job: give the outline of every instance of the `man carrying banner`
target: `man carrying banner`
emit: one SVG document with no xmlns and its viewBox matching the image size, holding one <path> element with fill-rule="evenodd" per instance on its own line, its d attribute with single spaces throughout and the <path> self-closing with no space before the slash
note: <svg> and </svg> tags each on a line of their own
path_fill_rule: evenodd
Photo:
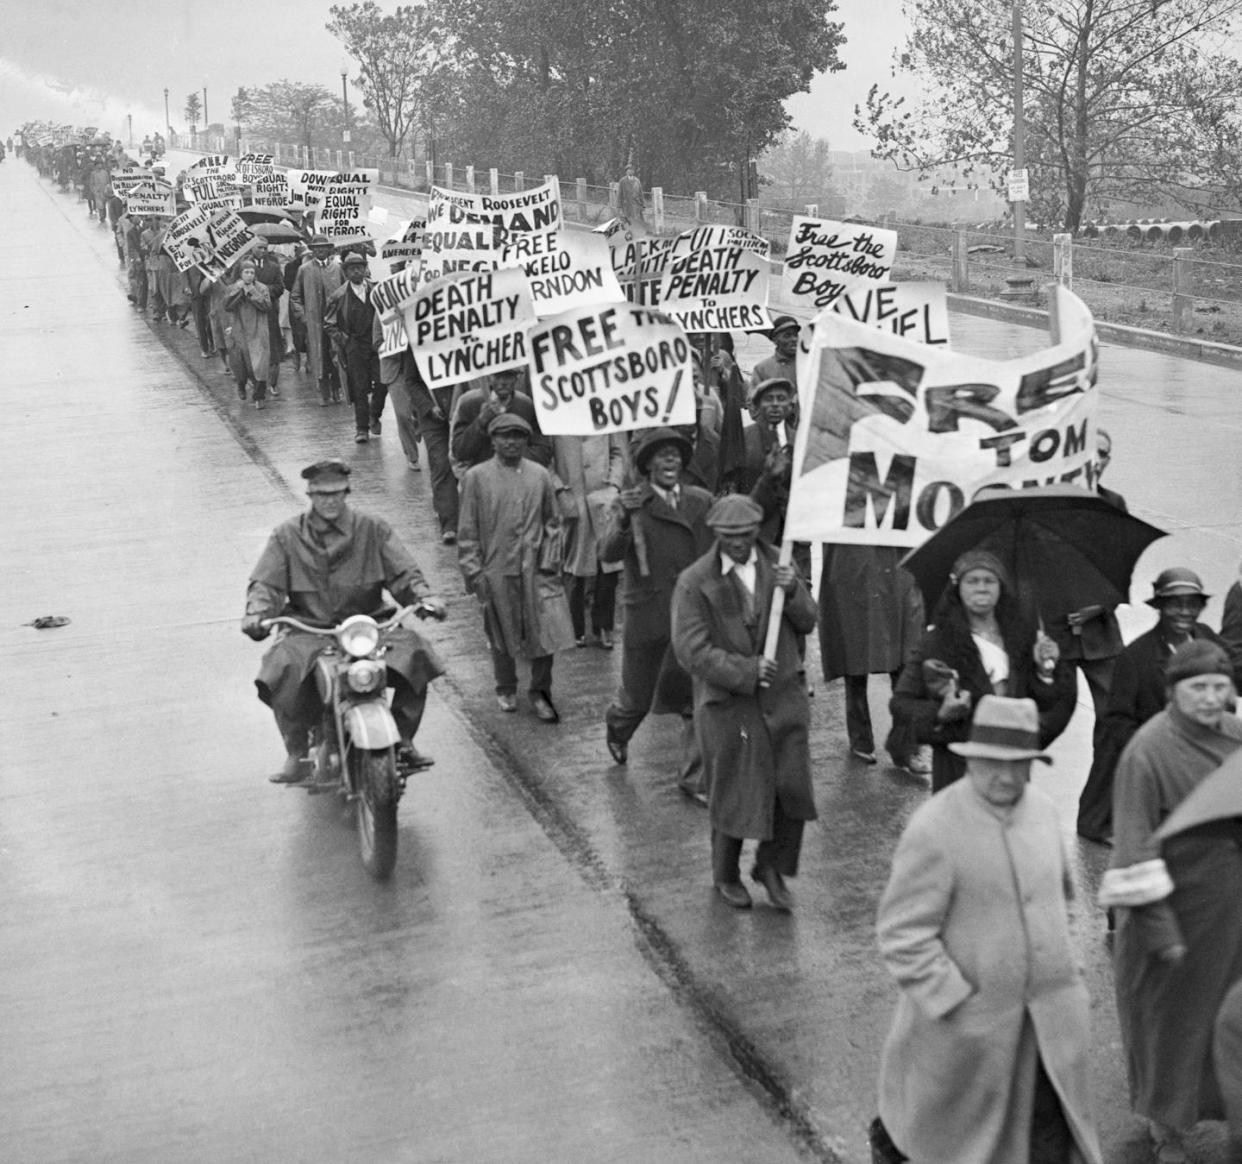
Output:
<svg viewBox="0 0 1242 1164">
<path fill-rule="evenodd" d="M 633 457 L 642 482 L 622 490 L 612 504 L 599 552 L 603 562 L 623 562 L 622 608 L 623 620 L 621 684 L 605 718 L 605 745 L 616 764 L 627 763 L 629 741 L 649 712 L 678 714 L 683 718 L 682 751 L 679 787 L 686 796 L 704 805 L 707 801 L 701 758 L 695 735 L 689 677 L 677 662 L 671 647 L 671 605 L 677 577 L 711 547 L 714 538 L 705 521 L 713 500 L 707 491 L 682 481 L 693 452 L 691 442 L 676 429 L 664 428 L 645 431 Z"/>
<path fill-rule="evenodd" d="M 371 434 L 378 436 L 381 432 L 381 418 L 387 396 L 387 390 L 381 378 L 379 356 L 374 337 L 375 309 L 370 300 L 372 284 L 367 277 L 367 260 L 361 253 L 349 252 L 343 256 L 341 263 L 346 281 L 328 297 L 324 311 L 324 328 L 341 357 L 349 398 L 354 407 L 356 443 L 367 443 Z"/>
<path fill-rule="evenodd" d="M 322 407 L 340 401 L 340 380 L 330 341 L 324 326 L 324 312 L 328 298 L 342 285 L 343 273 L 339 264 L 334 261 L 332 242 L 323 235 L 315 235 L 311 241 L 312 258 L 298 269 L 290 295 L 290 317 L 304 326 L 306 331 L 307 368 L 319 383 Z"/>
<path fill-rule="evenodd" d="M 458 534 L 459 563 L 467 591 L 479 599 L 492 658 L 497 702 L 504 713 L 517 710 L 517 657 L 529 658 L 531 670 L 529 690 L 532 708 L 539 719 L 552 725 L 561 719 L 551 699 L 553 653 L 574 645 L 573 629 L 561 575 L 563 554 L 560 518 L 551 473 L 525 457 L 532 426 L 520 415 L 504 411 L 491 418 L 488 435 L 496 450 L 493 458 L 470 469 L 463 478 Z"/>
<path fill-rule="evenodd" d="M 721 897 L 733 908 L 750 908 L 751 898 L 740 878 L 739 865 L 744 837 L 760 840 L 751 876 L 765 887 L 773 907 L 788 912 L 794 903 L 783 878 L 796 875 L 804 822 L 818 818 L 813 800 L 808 736 L 809 706 L 803 673 L 801 642 L 816 624 L 816 605 L 792 565 L 780 565 L 772 548 L 758 543 L 762 509 L 750 498 L 735 494 L 719 499 L 706 517 L 717 543 L 679 577 L 672 604 L 672 642 L 677 659 L 693 678 L 695 724 L 704 762 L 711 820 L 713 881 Z M 763 655 L 773 596 L 778 587 L 786 592 L 774 660 Z"/>
</svg>

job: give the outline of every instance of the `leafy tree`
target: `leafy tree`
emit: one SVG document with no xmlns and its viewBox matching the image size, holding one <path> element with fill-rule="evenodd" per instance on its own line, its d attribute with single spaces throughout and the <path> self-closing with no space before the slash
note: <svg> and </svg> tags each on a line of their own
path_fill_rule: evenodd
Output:
<svg viewBox="0 0 1242 1164">
<path fill-rule="evenodd" d="M 200 93 L 193 91 L 186 96 L 184 114 L 191 128 L 191 133 L 194 133 L 202 113 L 202 103 Z"/>
<path fill-rule="evenodd" d="M 437 10 L 425 4 L 397 7 L 393 14 L 385 14 L 373 0 L 348 6 L 333 6 L 327 30 L 339 39 L 361 69 L 355 83 L 362 90 L 366 107 L 374 116 L 394 158 L 398 155 L 409 132 L 418 124 L 425 89 L 444 64 L 446 45 L 444 28 Z"/>
<path fill-rule="evenodd" d="M 337 128 L 343 123 L 339 100 L 326 87 L 282 79 L 260 88 L 244 90 L 245 95 L 234 112 L 242 113 L 241 122 L 247 130 L 275 142 L 295 142 L 309 148 L 314 145 L 313 133 L 316 129 Z"/>
<path fill-rule="evenodd" d="M 443 9 L 455 59 L 438 115 L 451 123 L 453 139 L 474 157 L 495 159 L 491 164 L 585 176 L 599 183 L 617 177 L 632 157 L 644 184 L 741 195 L 748 164 L 789 127 L 783 99 L 808 85 L 815 72 L 842 68 L 836 56 L 842 28 L 829 20 L 834 0 L 505 0 L 455 0 Z"/>
<path fill-rule="evenodd" d="M 1040 221 L 1061 221 L 1067 230 L 1078 230 L 1088 209 L 1112 198 L 1151 202 L 1168 195 L 1191 207 L 1239 191 L 1242 167 L 1242 68 L 1221 51 L 1221 40 L 1242 0 L 1164 0 L 1154 12 L 1151 0 L 1042 0 L 1024 7 L 1023 54 L 1026 162 L 1031 174 L 1031 214 Z M 1011 8 L 995 0 L 912 0 L 906 9 L 914 27 L 896 70 L 918 77 L 924 95 L 916 105 L 873 86 L 863 109 L 855 107 L 855 128 L 875 136 L 874 154 L 924 174 L 947 165 L 1001 189 L 1012 157 L 1013 87 Z"/>
</svg>

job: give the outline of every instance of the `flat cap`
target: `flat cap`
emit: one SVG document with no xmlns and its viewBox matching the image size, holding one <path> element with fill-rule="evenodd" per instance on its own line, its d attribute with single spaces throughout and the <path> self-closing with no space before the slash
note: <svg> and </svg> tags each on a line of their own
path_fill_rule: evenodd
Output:
<svg viewBox="0 0 1242 1164">
<path fill-rule="evenodd" d="M 329 459 L 314 463 L 304 468 L 300 475 L 310 483 L 325 478 L 334 477 L 348 478 L 351 473 L 351 468 L 346 463 L 339 459 Z"/>
<path fill-rule="evenodd" d="M 771 329 L 769 333 L 770 337 L 774 337 L 779 333 L 789 329 L 800 330 L 800 323 L 796 318 L 790 315 L 778 315 L 774 321 Z"/>
<path fill-rule="evenodd" d="M 761 524 L 763 519 L 763 511 L 759 504 L 744 494 L 729 494 L 717 500 L 707 514 L 706 523 L 712 530 L 749 528 Z"/>
<path fill-rule="evenodd" d="M 341 259 L 341 263 L 344 268 L 353 265 L 358 265 L 367 266 L 367 260 L 365 256 L 355 251 L 350 251 L 343 255 Z"/>
<path fill-rule="evenodd" d="M 759 402 L 766 393 L 776 389 L 783 389 L 794 399 L 797 394 L 794 385 L 789 379 L 782 377 L 774 377 L 762 381 L 753 389 L 750 400 L 752 404 Z"/>
<path fill-rule="evenodd" d="M 532 428 L 528 421 L 521 416 L 514 413 L 502 412 L 496 416 L 489 422 L 487 431 L 489 436 L 493 436 L 499 432 L 510 430 L 520 430 L 528 436 L 532 434 Z"/>
</svg>

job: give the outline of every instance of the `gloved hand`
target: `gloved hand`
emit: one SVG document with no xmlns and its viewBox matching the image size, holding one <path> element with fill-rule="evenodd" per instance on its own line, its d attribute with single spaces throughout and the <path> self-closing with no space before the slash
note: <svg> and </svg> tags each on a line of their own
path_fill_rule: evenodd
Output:
<svg viewBox="0 0 1242 1164">
<path fill-rule="evenodd" d="M 264 616 L 256 614 L 248 614 L 243 617 L 241 626 L 242 633 L 256 641 L 261 641 L 268 637 L 271 629 L 263 624 Z"/>
</svg>

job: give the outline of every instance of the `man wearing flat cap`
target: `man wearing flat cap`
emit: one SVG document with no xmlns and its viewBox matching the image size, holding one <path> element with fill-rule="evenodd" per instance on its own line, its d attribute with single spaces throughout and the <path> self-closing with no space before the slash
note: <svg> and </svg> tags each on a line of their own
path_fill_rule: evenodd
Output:
<svg viewBox="0 0 1242 1164">
<path fill-rule="evenodd" d="M 1146 602 L 1160 614 L 1156 626 L 1130 643 L 1116 658 L 1106 710 L 1087 782 L 1079 798 L 1078 833 L 1086 839 L 1106 843 L 1112 834 L 1113 780 L 1119 759 L 1130 740 L 1144 723 L 1163 710 L 1167 702 L 1165 669 L 1172 654 L 1180 645 L 1193 641 L 1206 641 L 1222 645 L 1217 634 L 1199 620 L 1209 598 L 1197 573 L 1181 566 L 1162 570 L 1153 583 L 1153 595 Z"/>
<path fill-rule="evenodd" d="M 940 791 L 916 810 L 901 835 L 877 916 L 878 944 L 886 968 L 901 992 L 882 1054 L 879 1087 L 880 1119 L 901 1156 L 925 1164 L 1071 1164 L 1099 1164 L 1101 1157 L 1091 1113 L 1089 1085 L 1089 998 L 1069 928 L 1067 902 L 1073 889 L 1058 816 L 1051 799 L 1030 784 L 1032 761 L 1051 762 L 1040 749 L 1039 709 L 1033 700 L 985 695 L 979 702 L 967 740 L 948 745 L 966 761 L 966 776 Z"/>
<path fill-rule="evenodd" d="M 793 387 L 793 397 L 797 400 L 797 379 L 796 358 L 801 325 L 795 317 L 788 315 L 778 315 L 769 334 L 775 348 L 774 354 L 757 364 L 752 371 L 750 380 L 751 396 L 749 403 L 753 412 L 755 407 L 754 392 L 761 383 L 773 379 L 787 380 Z"/>
<path fill-rule="evenodd" d="M 290 316 L 305 328 L 307 368 L 319 384 L 322 405 L 339 402 L 341 397 L 340 377 L 329 336 L 324 325 L 324 316 L 328 299 L 343 283 L 343 271 L 334 258 L 331 240 L 322 235 L 314 235 L 310 242 L 311 258 L 298 269 L 290 293 Z"/>
<path fill-rule="evenodd" d="M 816 605 L 792 566 L 779 564 L 772 548 L 758 540 L 762 509 L 747 496 L 732 493 L 717 501 L 706 518 L 716 543 L 678 578 L 672 605 L 672 640 L 676 658 L 692 677 L 695 724 L 706 777 L 712 835 L 713 882 L 718 893 L 732 908 L 749 908 L 752 900 L 740 877 L 739 864 L 744 838 L 759 840 L 751 876 L 764 887 L 773 906 L 784 912 L 792 908 L 792 898 L 783 878 L 796 875 L 804 823 L 815 819 L 808 740 L 809 706 L 802 665 L 802 641 L 816 624 Z M 785 594 L 774 660 L 764 657 L 765 639 L 774 596 L 779 587 Z"/>
<path fill-rule="evenodd" d="M 375 340 L 376 312 L 370 298 L 373 283 L 369 280 L 367 260 L 360 252 L 349 251 L 340 259 L 345 281 L 327 299 L 324 311 L 324 327 L 340 357 L 340 363 L 345 375 L 348 398 L 355 409 L 355 443 L 366 443 L 371 435 L 380 436 L 387 389 L 381 377 L 379 350 Z"/>
<path fill-rule="evenodd" d="M 1166 660 L 1163 676 L 1167 706 L 1137 729 L 1122 753 L 1114 781 L 1114 851 L 1100 890 L 1100 904 L 1118 911 L 1114 958 L 1118 1017 L 1128 1070 L 1132 1111 L 1148 1120 L 1157 1161 L 1172 1163 L 1188 1160 L 1181 1140 L 1199 1120 L 1225 1118 L 1212 1063 L 1213 1025 L 1227 993 L 1242 975 L 1242 781 L 1237 775 L 1242 725 L 1231 710 L 1235 695 L 1232 665 L 1222 645 L 1197 637 L 1183 642 Z M 1202 807 L 1192 815 L 1178 810 L 1196 803 Z M 1212 798 L 1197 795 L 1215 781 Z"/>
<path fill-rule="evenodd" d="M 634 463 L 642 483 L 623 489 L 612 504 L 600 548 L 601 561 L 623 563 L 622 603 L 623 611 L 622 663 L 620 687 L 605 716 L 605 742 L 612 759 L 619 764 L 627 763 L 629 741 L 649 712 L 679 714 L 683 720 L 682 755 L 678 788 L 697 803 L 706 805 L 706 789 L 693 721 L 693 699 L 689 677 L 677 662 L 671 646 L 671 604 L 678 575 L 709 550 L 715 539 L 705 521 L 713 500 L 706 490 L 685 482 L 682 476 L 694 453 L 690 439 L 674 428 L 646 429 L 634 452 Z"/>
<path fill-rule="evenodd" d="M 337 459 L 312 464 L 302 471 L 310 501 L 310 511 L 281 523 L 272 534 L 249 580 L 242 632 L 259 641 L 271 633 L 262 621 L 283 614 L 311 624 L 330 628 L 356 613 L 379 616 L 385 606 L 385 590 L 400 604 L 422 602 L 442 612 L 444 606 L 433 597 L 417 563 L 386 522 L 348 507 L 350 467 Z M 328 639 L 285 628 L 263 658 L 256 684 L 260 699 L 271 707 L 286 747 L 286 764 L 270 779 L 278 783 L 294 783 L 303 777 L 309 730 L 318 723 L 323 710 L 313 677 L 314 661 Z M 416 631 L 397 626 L 390 634 L 386 661 L 393 694 L 392 709 L 408 760 L 419 760 L 411 742 L 421 720 L 428 682 L 444 672 L 437 655 Z"/>
<path fill-rule="evenodd" d="M 517 658 L 530 660 L 529 696 L 534 713 L 543 723 L 558 723 L 560 718 L 551 697 L 553 653 L 573 646 L 575 638 L 562 578 L 563 546 L 559 508 L 550 471 L 526 457 L 532 425 L 519 414 L 505 411 L 493 416 L 488 427 L 488 437 L 494 452 L 490 459 L 469 469 L 463 477 L 457 541 L 459 564 L 467 592 L 479 599 L 492 660 L 497 701 L 503 712 L 517 711 Z"/>
</svg>

